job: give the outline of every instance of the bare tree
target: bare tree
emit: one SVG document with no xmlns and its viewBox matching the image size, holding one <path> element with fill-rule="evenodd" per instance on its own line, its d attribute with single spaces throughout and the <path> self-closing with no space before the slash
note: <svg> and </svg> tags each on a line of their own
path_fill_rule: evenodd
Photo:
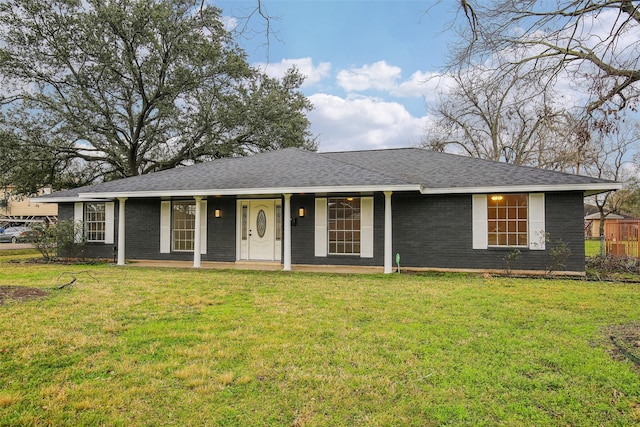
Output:
<svg viewBox="0 0 640 427">
<path fill-rule="evenodd" d="M 606 133 L 602 132 L 593 135 L 593 139 L 585 151 L 586 157 L 585 167 L 587 175 L 612 180 L 633 183 L 633 177 L 628 173 L 636 171 L 632 166 L 631 151 L 637 149 L 637 143 L 640 132 L 640 126 L 634 122 L 619 127 L 615 132 Z M 600 224 L 599 233 L 601 241 L 601 255 L 605 255 L 605 223 L 607 215 L 619 212 L 630 192 L 625 190 L 618 192 L 607 192 L 593 196 L 593 202 L 597 206 L 600 216 Z"/>
<path fill-rule="evenodd" d="M 551 84 L 559 77 L 571 79 L 576 88 L 583 90 L 589 95 L 584 105 L 588 113 L 599 111 L 607 115 L 619 110 L 636 105 L 640 94 L 637 83 L 640 79 L 640 3 L 634 0 L 551 0 L 542 2 L 531 0 L 460 0 L 459 8 L 467 18 L 459 28 L 466 43 L 456 42 L 450 60 L 451 67 L 465 67 L 470 63 L 481 63 L 499 53 L 508 52 L 512 57 L 508 64 L 510 68 L 526 65 L 544 74 L 547 82 Z"/>
<path fill-rule="evenodd" d="M 461 152 L 470 156 L 521 165 L 528 165 L 552 169 L 565 169 L 574 162 L 568 153 L 571 149 L 567 121 L 571 116 L 555 99 L 555 94 L 547 87 L 539 86 L 535 78 L 527 74 L 522 76 L 515 72 L 505 74 L 502 68 L 490 69 L 485 66 L 476 66 L 460 70 L 452 75 L 453 87 L 449 92 L 441 94 L 439 101 L 434 105 L 428 107 L 432 116 L 436 119 L 434 125 L 427 129 L 430 138 L 422 145 L 438 151 L 447 150 Z"/>
</svg>

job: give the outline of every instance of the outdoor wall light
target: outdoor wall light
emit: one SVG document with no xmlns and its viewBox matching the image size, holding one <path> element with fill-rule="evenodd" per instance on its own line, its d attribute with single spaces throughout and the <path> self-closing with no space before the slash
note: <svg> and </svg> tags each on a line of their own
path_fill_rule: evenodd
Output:
<svg viewBox="0 0 640 427">
<path fill-rule="evenodd" d="M 298 217 L 303 218 L 305 217 L 305 209 L 304 207 L 300 207 L 298 210 Z"/>
<path fill-rule="evenodd" d="M 222 210 L 220 209 L 215 209 L 214 212 L 214 217 L 217 218 L 221 218 L 222 214 Z"/>
</svg>

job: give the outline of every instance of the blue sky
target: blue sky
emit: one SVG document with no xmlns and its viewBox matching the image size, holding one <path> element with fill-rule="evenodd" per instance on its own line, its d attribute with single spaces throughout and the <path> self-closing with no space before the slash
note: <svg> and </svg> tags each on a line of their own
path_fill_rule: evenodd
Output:
<svg viewBox="0 0 640 427">
<path fill-rule="evenodd" d="M 446 26 L 455 18 L 455 2 L 448 0 L 438 3 L 428 0 L 403 1 L 325 0 L 262 0 L 262 5 L 271 18 L 270 23 L 273 33 L 268 40 L 264 33 L 265 21 L 258 14 L 244 20 L 256 7 L 257 0 L 212 1 L 222 12 L 230 28 L 247 25 L 247 29 L 238 40 L 249 56 L 249 61 L 274 76 L 279 76 L 294 63 L 307 78 L 302 90 L 315 106 L 309 117 L 313 134 L 318 137 L 320 151 L 355 150 L 414 146 L 420 143 L 428 119 L 425 104 L 438 94 L 438 77 L 446 56 L 448 40 L 452 33 Z"/>
</svg>

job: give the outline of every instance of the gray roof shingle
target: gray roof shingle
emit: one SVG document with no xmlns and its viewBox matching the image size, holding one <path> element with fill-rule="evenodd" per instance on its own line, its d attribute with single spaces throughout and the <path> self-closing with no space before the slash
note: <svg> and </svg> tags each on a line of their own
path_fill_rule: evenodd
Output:
<svg viewBox="0 0 640 427">
<path fill-rule="evenodd" d="M 441 190 L 442 192 L 468 189 L 513 186 L 581 186 L 582 191 L 592 187 L 594 191 L 602 191 L 602 187 L 618 188 L 618 184 L 611 181 L 490 161 L 414 148 L 343 152 L 317 153 L 294 148 L 263 153 L 248 157 L 228 158 L 213 161 L 54 193 L 38 200 L 57 199 L 87 198 L 92 196 L 103 197 L 158 195 L 173 196 L 186 193 L 213 194 L 257 194 L 278 193 L 284 189 L 293 192 L 345 189 L 350 188 L 366 188 L 420 190 L 425 192 Z"/>
<path fill-rule="evenodd" d="M 509 185 L 551 185 L 574 184 L 611 183 L 611 181 L 596 178 L 509 164 L 447 153 L 442 153 L 416 148 L 326 153 L 321 153 L 321 155 L 383 173 L 393 174 L 409 182 L 419 183 L 427 188 L 460 188 L 489 187 Z"/>
</svg>

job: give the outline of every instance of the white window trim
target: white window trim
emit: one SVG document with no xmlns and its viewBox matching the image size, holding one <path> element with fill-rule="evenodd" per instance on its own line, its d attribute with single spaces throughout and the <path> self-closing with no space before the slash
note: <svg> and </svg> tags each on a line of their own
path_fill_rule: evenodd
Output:
<svg viewBox="0 0 640 427">
<path fill-rule="evenodd" d="M 472 198 L 473 238 L 473 249 L 488 249 L 488 229 L 487 194 L 474 194 Z"/>
<path fill-rule="evenodd" d="M 80 224 L 84 224 L 84 202 L 76 202 L 74 205 L 74 239 L 75 243 L 79 243 L 83 241 L 83 236 L 81 230 Z"/>
<path fill-rule="evenodd" d="M 208 211 L 207 206 L 207 201 L 208 200 L 204 199 L 200 201 L 201 214 L 200 219 L 201 219 L 200 224 L 201 242 L 200 240 L 201 247 L 200 254 L 207 254 L 207 231 L 208 217 L 207 215 Z"/>
<path fill-rule="evenodd" d="M 160 253 L 171 253 L 171 213 L 172 205 L 171 201 L 161 201 L 160 222 Z"/>
<path fill-rule="evenodd" d="M 531 250 L 546 250 L 546 234 L 545 225 L 546 221 L 545 214 L 545 193 L 530 193 L 528 196 L 528 237 L 529 243 L 528 248 Z M 488 249 L 488 225 L 487 202 L 487 194 L 472 194 L 472 219 L 473 249 Z M 508 248 L 511 246 L 495 246 L 502 248 Z"/>
<path fill-rule="evenodd" d="M 361 197 L 360 202 L 361 230 L 361 247 L 360 258 L 374 258 L 374 197 Z"/>
<path fill-rule="evenodd" d="M 352 254 L 361 258 L 374 258 L 374 197 L 360 197 L 360 216 L 361 220 L 360 241 L 360 254 Z M 315 257 L 328 257 L 328 229 L 327 198 L 315 198 Z M 343 254 L 348 256 L 350 254 Z"/>
<path fill-rule="evenodd" d="M 315 198 L 315 238 L 314 236 L 315 244 L 315 257 L 326 257 L 328 253 L 328 228 L 327 223 L 328 219 L 327 214 L 327 198 Z"/>
<path fill-rule="evenodd" d="M 160 253 L 171 253 L 172 216 L 172 201 L 168 200 L 169 201 L 161 201 L 160 220 Z M 201 238 L 201 254 L 207 254 L 207 236 L 208 214 L 207 200 L 201 200 L 200 204 L 201 214 L 200 228 Z"/>
<path fill-rule="evenodd" d="M 105 202 L 105 237 L 104 244 L 113 244 L 115 241 L 114 224 L 115 226 L 115 202 Z"/>
<path fill-rule="evenodd" d="M 529 215 L 528 219 L 529 235 L 529 250 L 546 250 L 546 233 L 545 224 L 546 220 L 545 215 L 545 193 L 533 193 L 529 195 Z"/>
<path fill-rule="evenodd" d="M 95 241 L 91 243 L 98 243 L 113 244 L 115 241 L 115 202 L 105 202 L 105 240 Z M 74 223 L 84 224 L 84 202 L 74 202 Z M 77 234 L 74 239 L 76 243 L 82 242 L 82 235 Z"/>
</svg>

